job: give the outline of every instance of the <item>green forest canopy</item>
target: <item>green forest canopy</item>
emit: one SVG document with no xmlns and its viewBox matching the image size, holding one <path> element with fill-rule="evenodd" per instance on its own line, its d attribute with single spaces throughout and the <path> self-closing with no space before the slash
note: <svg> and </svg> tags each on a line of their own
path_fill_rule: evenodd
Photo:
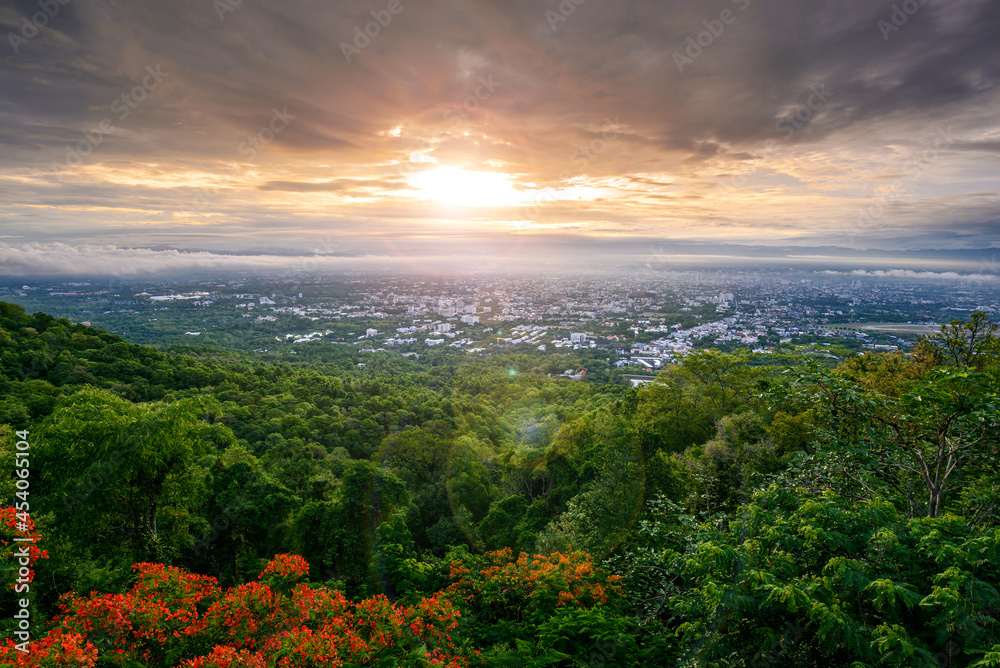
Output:
<svg viewBox="0 0 1000 668">
<path fill-rule="evenodd" d="M 441 646 L 458 665 L 920 666 L 1000 666 L 997 618 L 1000 601 L 998 350 L 995 325 L 981 312 L 951 323 L 907 353 L 864 354 L 825 364 L 807 354 L 789 357 L 698 351 L 639 389 L 549 377 L 562 371 L 552 358 L 511 354 L 426 367 L 390 354 L 363 371 L 329 361 L 295 365 L 249 361 L 223 351 L 191 349 L 184 354 L 135 345 L 107 333 L 0 302 L 0 461 L 14 470 L 14 430 L 31 430 L 31 515 L 49 557 L 35 563 L 34 635 L 71 633 L 67 619 L 50 621 L 69 592 L 137 596 L 150 572 L 180 585 L 191 572 L 218 580 L 190 614 L 205 615 L 213 602 L 240 595 L 278 555 L 300 555 L 309 566 L 298 578 L 314 597 L 340 591 L 360 612 L 382 595 L 405 616 L 409 606 L 454 605 L 462 621 Z M 158 655 L 113 653 L 117 640 L 84 634 L 74 642 L 95 647 L 97 665 L 176 665 L 213 652 L 211 643 L 178 644 Z M 355 666 L 391 658 L 400 665 L 423 665 L 411 642 L 351 656 Z M 264 660 L 285 660 L 261 646 L 232 648 L 232 665 L 248 665 L 250 648 Z M 269 581 L 274 611 L 293 598 L 290 582 Z M 8 628 L 15 608 L 12 594 L 1 603 Z M 4 477 L 3 499 L 14 500 L 14 478 Z M 162 564 L 166 571 L 134 570 L 136 563 Z"/>
</svg>

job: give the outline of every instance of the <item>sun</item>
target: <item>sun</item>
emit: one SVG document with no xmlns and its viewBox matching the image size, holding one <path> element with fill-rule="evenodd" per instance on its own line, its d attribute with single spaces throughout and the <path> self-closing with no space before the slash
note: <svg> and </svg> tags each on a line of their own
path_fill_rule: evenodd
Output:
<svg viewBox="0 0 1000 668">
<path fill-rule="evenodd" d="M 472 207 L 476 206 L 487 207 L 517 206 L 524 203 L 526 194 L 514 189 L 507 174 L 493 172 L 476 172 L 454 167 L 439 167 L 434 169 L 413 174 L 408 177 L 408 183 L 414 189 L 413 196 L 423 199 L 431 200 L 448 205 Z"/>
</svg>

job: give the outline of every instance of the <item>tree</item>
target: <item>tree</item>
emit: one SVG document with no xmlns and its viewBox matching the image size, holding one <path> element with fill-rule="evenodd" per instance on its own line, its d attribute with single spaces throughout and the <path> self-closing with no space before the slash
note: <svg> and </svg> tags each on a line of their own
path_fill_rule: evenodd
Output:
<svg viewBox="0 0 1000 668">
<path fill-rule="evenodd" d="M 376 575 L 381 582 L 384 593 L 393 600 L 400 596 L 411 596 L 426 589 L 426 585 L 431 568 L 428 564 L 418 561 L 415 557 L 415 548 L 412 537 L 401 514 L 397 514 L 390 521 L 381 523 L 377 530 L 377 543 L 373 563 Z"/>
<path fill-rule="evenodd" d="M 710 515 L 718 511 L 733 512 L 739 504 L 747 502 L 753 490 L 759 488 L 766 477 L 779 469 L 777 449 L 763 424 L 759 414 L 750 411 L 724 416 L 718 421 L 716 437 L 704 444 L 692 446 L 680 459 L 689 469 L 692 489 L 688 501 L 689 508 Z"/>
<path fill-rule="evenodd" d="M 378 585 L 371 581 L 369 568 L 376 543 L 378 526 L 392 517 L 396 510 L 407 502 L 407 493 L 405 484 L 393 474 L 368 461 L 359 461 L 350 463 L 342 479 L 339 500 L 336 511 L 335 536 L 336 556 L 333 561 L 335 573 L 345 578 L 348 588 L 351 592 L 364 591 L 366 586 Z"/>
<path fill-rule="evenodd" d="M 580 450 L 588 479 L 583 482 L 579 493 L 569 500 L 566 511 L 559 515 L 539 537 L 537 549 L 543 552 L 577 547 L 600 558 L 607 557 L 624 539 L 640 514 L 645 492 L 645 468 L 642 453 L 634 430 L 626 418 L 608 411 L 599 411 L 589 418 L 581 440 L 572 445 Z"/>
<path fill-rule="evenodd" d="M 744 351 L 734 354 L 721 353 L 717 350 L 710 349 L 694 352 L 684 357 L 681 367 L 682 373 L 693 381 L 699 389 L 699 394 L 711 407 L 713 415 L 717 419 L 735 410 L 739 404 L 748 402 L 752 395 L 753 381 L 757 374 L 754 368 L 750 366 L 751 355 Z"/>
<path fill-rule="evenodd" d="M 239 582 L 260 567 L 258 561 L 271 556 L 275 548 L 276 536 L 292 509 L 301 503 L 290 491 L 275 482 L 268 474 L 261 470 L 253 456 L 238 446 L 234 446 L 218 459 L 206 477 L 206 500 L 196 526 L 201 531 L 193 531 L 197 536 L 190 550 L 185 550 L 185 562 L 198 570 L 215 574 L 225 583 Z"/>
<path fill-rule="evenodd" d="M 947 494 L 956 489 L 967 474 L 985 471 L 996 472 L 1000 456 L 1000 403 L 997 398 L 999 388 L 996 376 L 953 368 L 936 369 L 914 383 L 897 399 L 869 390 L 841 374 L 814 367 L 801 375 L 794 385 L 806 403 L 823 406 L 829 421 L 826 428 L 817 430 L 830 451 L 817 455 L 815 470 L 831 484 L 838 477 L 853 484 L 856 494 L 867 497 L 883 493 L 873 489 L 872 484 L 885 484 L 908 504 L 908 513 L 937 517 L 942 511 Z"/>
<path fill-rule="evenodd" d="M 962 319 L 953 320 L 942 326 L 940 333 L 930 337 L 931 344 L 939 350 L 944 358 L 953 366 L 970 367 L 980 372 L 988 365 L 995 364 L 1000 351 L 1000 339 L 998 333 L 1000 326 L 990 320 L 986 312 L 978 311 L 972 313 L 968 322 Z"/>
<path fill-rule="evenodd" d="M 676 524 L 692 525 L 692 517 L 676 517 L 672 510 L 643 524 L 639 532 L 647 541 L 621 558 L 624 582 L 647 626 L 658 620 L 674 638 L 681 657 L 669 665 L 754 667 L 776 665 L 801 666 L 989 666 L 974 661 L 995 646 L 1000 623 L 1000 529 L 978 530 L 956 515 L 907 518 L 889 501 L 880 497 L 858 502 L 829 492 L 817 495 L 784 482 L 756 492 L 724 529 L 705 522 L 677 537 Z"/>
<path fill-rule="evenodd" d="M 209 424 L 202 419 L 210 402 L 197 397 L 169 404 L 135 405 L 105 390 L 87 389 L 61 400 L 53 415 L 41 426 L 38 446 L 41 474 L 48 493 L 44 500 L 44 511 L 55 513 L 60 530 L 88 543 L 103 541 L 112 546 L 123 540 L 130 546 L 134 558 L 162 558 L 166 542 L 179 537 L 159 535 L 159 517 L 168 492 L 174 492 L 176 502 L 187 503 L 187 493 L 176 494 L 178 488 L 192 483 L 185 475 L 196 458 L 217 447 L 236 443 L 231 431 L 223 424 Z"/>
<path fill-rule="evenodd" d="M 633 401 L 625 400 L 621 401 L 623 410 L 634 411 L 634 423 L 638 431 L 647 458 L 651 458 L 657 451 L 680 452 L 692 445 L 706 441 L 714 431 L 714 420 L 709 408 L 696 397 L 688 379 L 684 377 L 679 366 L 660 373 L 655 382 L 646 384 L 632 395 Z"/>
</svg>

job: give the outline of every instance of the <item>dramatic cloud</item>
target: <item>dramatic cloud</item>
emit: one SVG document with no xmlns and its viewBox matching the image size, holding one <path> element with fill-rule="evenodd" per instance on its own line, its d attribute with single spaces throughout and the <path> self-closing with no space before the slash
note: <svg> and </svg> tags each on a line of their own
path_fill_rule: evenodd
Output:
<svg viewBox="0 0 1000 668">
<path fill-rule="evenodd" d="M 837 0 L 616 1 L 602 0 L 404 0 L 338 3 L 303 0 L 285 4 L 218 0 L 71 0 L 41 22 L 38 1 L 4 0 L 0 7 L 0 232 L 9 243 L 99 243 L 187 250 L 308 252 L 324 244 L 353 255 L 391 255 L 399 245 L 424 253 L 523 239 L 532 246 L 564 239 L 648 238 L 884 248 L 971 248 L 992 246 L 1000 234 L 1000 39 L 1000 4 L 989 0 Z"/>
</svg>

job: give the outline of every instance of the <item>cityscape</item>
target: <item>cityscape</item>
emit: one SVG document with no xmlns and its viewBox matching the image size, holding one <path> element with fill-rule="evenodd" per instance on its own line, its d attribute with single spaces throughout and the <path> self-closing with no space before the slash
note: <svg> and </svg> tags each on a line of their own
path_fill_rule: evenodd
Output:
<svg viewBox="0 0 1000 668">
<path fill-rule="evenodd" d="M 352 345 L 361 364 L 364 353 L 390 352 L 415 358 L 437 346 L 455 349 L 474 356 L 509 350 L 532 352 L 560 351 L 640 371 L 656 371 L 695 350 L 714 348 L 766 354 L 803 345 L 840 347 L 841 353 L 906 349 L 920 337 L 937 333 L 943 324 L 975 311 L 996 314 L 1000 308 L 1000 290 L 993 274 L 926 279 L 830 271 L 741 271 L 708 270 L 622 277 L 520 276 L 473 276 L 452 279 L 359 272 L 338 277 L 309 277 L 289 285 L 289 278 L 258 276 L 223 281 L 106 283 L 98 280 L 0 287 L 0 298 L 116 332 L 136 341 L 163 344 L 219 345 L 258 353 L 291 354 L 298 345 Z"/>
</svg>

